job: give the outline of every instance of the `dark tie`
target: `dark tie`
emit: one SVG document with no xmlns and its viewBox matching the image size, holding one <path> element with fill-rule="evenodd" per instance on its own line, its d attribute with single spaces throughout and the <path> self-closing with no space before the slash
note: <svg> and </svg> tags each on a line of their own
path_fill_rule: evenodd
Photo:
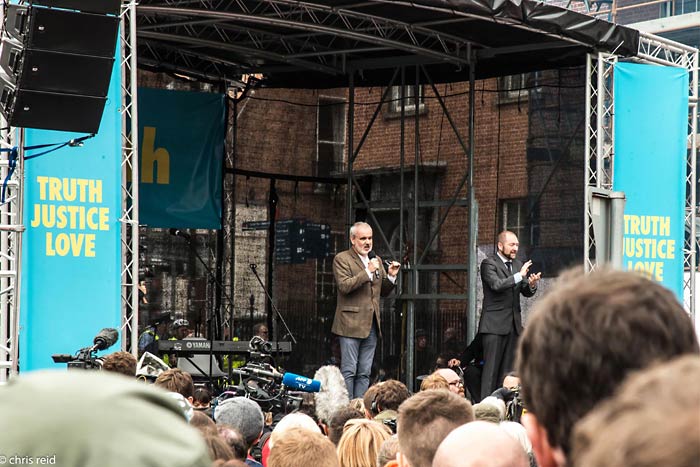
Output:
<svg viewBox="0 0 700 467">
<path fill-rule="evenodd" d="M 512 262 L 510 261 L 506 261 L 505 263 L 507 267 L 509 273 L 512 273 Z"/>
</svg>

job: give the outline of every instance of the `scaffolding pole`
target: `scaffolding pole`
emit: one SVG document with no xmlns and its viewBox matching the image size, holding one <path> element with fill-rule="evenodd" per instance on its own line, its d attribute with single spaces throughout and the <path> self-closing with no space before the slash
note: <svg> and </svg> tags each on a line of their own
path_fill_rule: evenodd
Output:
<svg viewBox="0 0 700 467">
<path fill-rule="evenodd" d="M 137 355 L 138 351 L 139 277 L 139 243 L 138 186 L 139 177 L 138 156 L 137 70 L 136 25 L 136 2 L 123 3 L 121 15 L 121 68 L 122 74 L 121 93 L 122 103 L 121 110 L 122 118 L 121 205 L 122 215 L 120 219 L 121 225 L 122 262 L 121 277 L 121 350 Z"/>
</svg>

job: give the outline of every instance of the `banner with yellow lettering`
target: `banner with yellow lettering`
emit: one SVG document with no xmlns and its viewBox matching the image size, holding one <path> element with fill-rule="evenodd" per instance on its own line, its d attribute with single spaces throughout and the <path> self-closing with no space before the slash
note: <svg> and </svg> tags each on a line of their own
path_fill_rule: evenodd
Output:
<svg viewBox="0 0 700 467">
<path fill-rule="evenodd" d="M 222 94 L 139 88 L 138 93 L 139 119 L 139 208 L 140 224 L 150 227 L 204 228 L 221 229 L 221 204 L 224 139 L 225 100 Z"/>
<path fill-rule="evenodd" d="M 93 138 L 40 155 L 49 148 L 26 151 L 26 156 L 37 156 L 24 161 L 24 209 L 22 222 L 26 229 L 23 235 L 20 317 L 20 370 L 25 371 L 46 368 L 66 368 L 66 364 L 55 364 L 51 354 L 75 354 L 77 350 L 92 345 L 94 337 L 102 328 L 119 328 L 121 319 L 120 285 L 121 281 L 121 153 L 120 72 L 118 58 L 113 68 L 106 104 L 98 132 Z M 64 143 L 87 135 L 66 132 L 26 129 L 25 147 L 55 143 Z M 118 343 L 105 352 L 120 350 Z"/>
<path fill-rule="evenodd" d="M 617 63 L 614 70 L 614 91 L 615 105 L 614 190 L 626 192 L 626 202 L 624 220 L 624 253 L 623 262 L 625 269 L 642 272 L 675 292 L 679 300 L 683 300 L 683 258 L 688 116 L 688 71 L 683 68 L 625 63 Z"/>
</svg>

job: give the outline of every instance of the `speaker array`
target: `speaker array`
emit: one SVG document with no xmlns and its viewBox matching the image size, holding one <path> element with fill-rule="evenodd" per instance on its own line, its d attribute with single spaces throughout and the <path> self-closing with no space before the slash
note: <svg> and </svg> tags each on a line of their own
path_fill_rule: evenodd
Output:
<svg viewBox="0 0 700 467">
<path fill-rule="evenodd" d="M 11 5 L 7 7 L 0 51 L 0 108 L 11 126 L 92 133 L 97 133 L 106 100 L 114 58 L 119 20 L 118 16 L 121 0 L 35 0 L 28 5 Z"/>
</svg>

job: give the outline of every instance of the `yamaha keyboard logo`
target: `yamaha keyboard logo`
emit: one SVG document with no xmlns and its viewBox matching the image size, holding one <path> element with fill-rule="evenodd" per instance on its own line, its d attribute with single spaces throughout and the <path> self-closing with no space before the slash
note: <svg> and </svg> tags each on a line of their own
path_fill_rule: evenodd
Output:
<svg viewBox="0 0 700 467">
<path fill-rule="evenodd" d="M 210 349 L 210 342 L 208 341 L 187 341 L 185 345 L 186 349 L 195 350 L 199 350 L 203 349 L 206 350 Z"/>
</svg>

